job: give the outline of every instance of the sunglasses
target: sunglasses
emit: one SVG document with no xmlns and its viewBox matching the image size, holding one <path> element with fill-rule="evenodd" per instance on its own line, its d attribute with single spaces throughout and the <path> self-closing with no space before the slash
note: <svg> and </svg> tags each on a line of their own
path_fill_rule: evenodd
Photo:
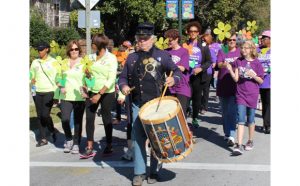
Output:
<svg viewBox="0 0 300 186">
<path fill-rule="evenodd" d="M 79 48 L 71 48 L 70 51 L 79 51 Z"/>
<path fill-rule="evenodd" d="M 192 33 L 198 33 L 200 31 L 194 30 L 190 30 L 187 32 Z"/>
<path fill-rule="evenodd" d="M 235 41 L 237 40 L 235 39 L 228 39 L 228 42 Z"/>
</svg>

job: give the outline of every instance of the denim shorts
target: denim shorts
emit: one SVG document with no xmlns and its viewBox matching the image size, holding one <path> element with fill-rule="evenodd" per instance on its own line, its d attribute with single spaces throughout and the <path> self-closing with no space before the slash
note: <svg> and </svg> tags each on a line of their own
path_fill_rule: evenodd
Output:
<svg viewBox="0 0 300 186">
<path fill-rule="evenodd" d="M 238 109 L 238 124 L 244 125 L 247 124 L 254 124 L 255 122 L 254 117 L 255 119 L 255 110 L 254 108 L 250 108 L 244 105 L 237 104 L 239 105 L 237 105 Z M 246 117 L 247 115 L 247 119 L 246 121 Z"/>
</svg>

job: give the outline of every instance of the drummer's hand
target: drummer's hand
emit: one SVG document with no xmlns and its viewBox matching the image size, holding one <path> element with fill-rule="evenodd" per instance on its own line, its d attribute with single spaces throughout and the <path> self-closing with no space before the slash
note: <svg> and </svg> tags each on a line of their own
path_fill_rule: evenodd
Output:
<svg viewBox="0 0 300 186">
<path fill-rule="evenodd" d="M 122 88 L 122 92 L 126 97 L 130 92 L 130 87 L 128 85 L 124 85 Z"/>
<path fill-rule="evenodd" d="M 166 83 L 165 84 L 170 87 L 171 85 L 172 87 L 175 83 L 175 81 L 173 77 L 167 77 L 166 79 Z"/>
</svg>

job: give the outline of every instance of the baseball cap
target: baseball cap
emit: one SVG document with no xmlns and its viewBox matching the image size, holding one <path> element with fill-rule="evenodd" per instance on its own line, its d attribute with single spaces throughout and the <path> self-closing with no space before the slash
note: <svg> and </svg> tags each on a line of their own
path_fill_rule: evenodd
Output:
<svg viewBox="0 0 300 186">
<path fill-rule="evenodd" d="M 272 38 L 271 37 L 271 31 L 269 30 L 265 30 L 264 32 L 263 30 L 262 37 L 265 36 Z"/>
<path fill-rule="evenodd" d="M 36 49 L 39 51 L 41 51 L 45 49 L 46 48 L 50 48 L 50 45 L 47 43 L 43 41 L 40 42 L 36 45 Z"/>
</svg>

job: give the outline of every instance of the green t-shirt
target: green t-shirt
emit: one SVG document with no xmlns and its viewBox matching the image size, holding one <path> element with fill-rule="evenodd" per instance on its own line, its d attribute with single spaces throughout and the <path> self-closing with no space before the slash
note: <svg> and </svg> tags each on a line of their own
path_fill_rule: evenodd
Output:
<svg viewBox="0 0 300 186">
<path fill-rule="evenodd" d="M 36 88 L 36 92 L 50 92 L 57 91 L 56 79 L 57 79 L 60 64 L 53 58 L 49 56 L 44 60 L 40 59 L 35 59 L 32 63 L 30 68 L 31 76 L 32 74 L 32 79 L 35 79 L 36 83 L 35 84 Z"/>
<path fill-rule="evenodd" d="M 73 101 L 84 101 L 84 100 L 81 95 L 80 91 L 80 87 L 84 86 L 83 85 L 84 72 L 83 71 L 83 66 L 80 62 L 80 61 L 73 66 L 71 70 L 70 67 L 70 60 L 68 59 L 64 62 L 66 62 L 67 69 L 62 69 L 61 74 L 62 72 L 62 77 L 64 77 L 65 84 L 64 87 L 66 91 L 66 94 L 60 93 L 60 99 L 64 100 Z"/>
<path fill-rule="evenodd" d="M 103 57 L 96 61 L 96 54 L 92 54 L 88 57 L 92 60 L 93 60 L 93 64 L 91 67 L 91 73 L 92 75 L 95 79 L 95 83 L 93 87 L 91 89 L 92 92 L 97 93 L 105 86 L 108 88 L 105 93 L 110 93 L 115 92 L 115 84 L 118 64 L 116 56 L 106 50 L 106 52 Z"/>
</svg>

